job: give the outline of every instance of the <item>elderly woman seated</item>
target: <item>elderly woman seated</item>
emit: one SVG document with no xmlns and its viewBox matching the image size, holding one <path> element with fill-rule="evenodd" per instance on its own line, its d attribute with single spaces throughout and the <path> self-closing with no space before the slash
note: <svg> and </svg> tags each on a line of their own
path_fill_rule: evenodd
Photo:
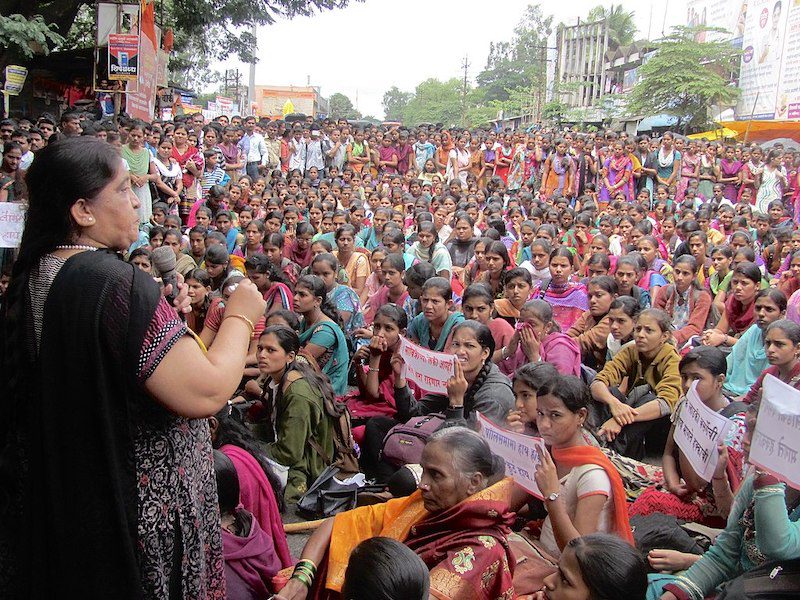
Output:
<svg viewBox="0 0 800 600">
<path fill-rule="evenodd" d="M 421 461 L 423 471 L 417 491 L 407 498 L 391 500 L 384 504 L 362 507 L 338 515 L 325 521 L 310 538 L 291 579 L 276 598 L 283 600 L 301 600 L 307 598 L 339 598 L 351 552 L 364 540 L 377 536 L 389 537 L 402 542 L 420 557 L 430 572 L 430 595 L 435 598 L 515 598 L 512 580 L 513 559 L 506 538 L 513 515 L 508 508 L 514 481 L 504 477 L 504 461 L 491 452 L 487 444 L 477 433 L 462 427 L 442 429 L 431 437 L 424 450 Z"/>
</svg>

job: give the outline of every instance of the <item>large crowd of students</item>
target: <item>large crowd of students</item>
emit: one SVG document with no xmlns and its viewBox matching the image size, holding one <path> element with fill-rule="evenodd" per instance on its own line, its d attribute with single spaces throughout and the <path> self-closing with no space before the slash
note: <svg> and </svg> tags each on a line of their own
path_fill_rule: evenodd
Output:
<svg viewBox="0 0 800 600">
<path fill-rule="evenodd" d="M 21 249 L 1 251 L 3 420 L 0 426 L 0 596 L 28 598 L 80 590 L 88 597 L 379 598 L 694 599 L 747 597 L 757 580 L 761 599 L 799 593 L 800 492 L 747 462 L 766 373 L 800 390 L 800 156 L 779 146 L 691 140 L 667 131 L 654 137 L 540 128 L 530 132 L 372 126 L 362 130 L 341 119 L 291 122 L 236 116 L 207 120 L 200 114 L 147 123 L 122 117 L 95 122 L 67 112 L 60 118 L 1 120 L 0 202 L 26 202 L 28 214 Z M 318 523 L 300 557 L 291 557 L 282 522 L 345 459 L 371 484 L 355 508 Z M 673 439 L 675 415 L 693 383 L 702 402 L 732 422 L 710 482 L 696 473 Z M 544 500 L 535 499 L 505 475 L 505 465 L 478 433 L 478 413 L 510 431 L 541 438 L 548 448 L 534 474 Z M 457 358 L 445 395 L 426 393 L 409 381 L 399 351 L 402 338 Z M 415 461 L 389 450 L 387 441 L 397 427 L 437 419 Z M 171 247 L 182 284 L 160 289 L 154 250 Z M 685 523 L 718 529 L 712 545 L 690 537 Z"/>
</svg>

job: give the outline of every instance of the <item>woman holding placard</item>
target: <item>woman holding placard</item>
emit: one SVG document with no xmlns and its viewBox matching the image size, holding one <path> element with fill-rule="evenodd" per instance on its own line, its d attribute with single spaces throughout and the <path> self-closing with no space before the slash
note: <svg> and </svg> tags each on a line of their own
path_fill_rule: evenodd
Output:
<svg viewBox="0 0 800 600">
<path fill-rule="evenodd" d="M 679 366 L 684 395 L 693 383 L 697 382 L 696 392 L 701 401 L 711 409 L 732 420 L 735 426 L 725 441 L 725 445 L 718 448 L 719 456 L 716 469 L 710 482 L 700 477 L 674 439 L 675 424 L 671 427 L 662 460 L 664 476 L 664 489 L 650 487 L 640 495 L 628 511 L 630 515 L 648 515 L 656 512 L 672 515 L 683 520 L 701 523 L 713 527 L 723 527 L 730 510 L 734 494 L 741 483 L 741 448 L 746 406 L 741 402 L 730 403 L 721 393 L 727 367 L 725 354 L 718 348 L 701 346 L 692 349 L 682 359 Z"/>
<path fill-rule="evenodd" d="M 415 417 L 443 412 L 447 425 L 456 425 L 464 422 L 475 423 L 478 411 L 494 423 L 502 424 L 514 403 L 514 398 L 509 379 L 501 373 L 491 359 L 495 349 L 494 339 L 488 327 L 476 321 L 464 321 L 453 329 L 451 351 L 456 357 L 454 375 L 447 381 L 447 395 L 437 394 L 428 394 L 416 400 L 408 387 L 403 368 L 404 362 L 399 354 L 392 355 L 391 364 L 394 371 L 394 396 L 397 413 L 396 418 L 374 417 L 366 425 L 361 464 L 367 474 L 376 479 L 385 481 L 398 469 L 381 458 L 381 451 L 384 438 L 390 429 Z"/>
<path fill-rule="evenodd" d="M 716 538 L 713 546 L 679 576 L 651 575 L 647 598 L 651 600 L 701 600 L 715 591 L 721 585 L 725 584 L 725 598 L 758 598 L 767 600 L 797 597 L 800 592 L 800 579 L 797 566 L 800 553 L 800 492 L 788 488 L 771 474 L 753 469 L 744 480 L 737 494 L 725 529 Z M 747 414 L 747 431 L 744 442 L 745 456 L 747 461 L 758 410 L 754 404 Z M 671 567 L 654 564 L 651 557 L 651 563 L 656 569 L 665 570 Z M 758 590 L 758 596 L 748 595 L 749 590 Z"/>
<path fill-rule="evenodd" d="M 544 452 L 534 477 L 541 492 L 548 513 L 541 530 L 539 545 L 551 557 L 558 558 L 569 542 L 580 536 L 597 532 L 615 533 L 629 542 L 633 542 L 627 511 L 626 494 L 618 471 L 599 448 L 588 445 L 583 431 L 589 417 L 590 394 L 587 387 L 578 377 L 559 375 L 538 391 L 536 422 L 539 434 L 551 452 Z"/>
<path fill-rule="evenodd" d="M 764 347 L 770 367 L 765 369 L 742 400 L 748 404 L 758 403 L 761 398 L 761 393 L 764 377 L 769 374 L 800 390 L 800 325 L 786 319 L 781 319 L 771 324 L 767 329 L 764 340 Z"/>
</svg>

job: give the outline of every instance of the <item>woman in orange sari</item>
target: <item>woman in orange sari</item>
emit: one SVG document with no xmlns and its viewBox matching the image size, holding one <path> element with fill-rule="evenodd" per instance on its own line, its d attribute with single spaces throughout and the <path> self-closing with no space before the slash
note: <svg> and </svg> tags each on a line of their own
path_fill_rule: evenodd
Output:
<svg viewBox="0 0 800 600">
<path fill-rule="evenodd" d="M 408 497 L 392 500 L 384 504 L 362 507 L 338 515 L 325 521 L 310 538 L 290 580 L 275 598 L 282 600 L 303 600 L 307 598 L 340 598 L 345 572 L 351 553 L 361 541 L 376 536 L 389 537 L 403 542 L 421 558 L 430 571 L 430 595 L 438 599 L 511 599 L 515 596 L 512 580 L 514 562 L 506 538 L 515 515 L 508 510 L 514 481 L 503 477 L 505 467 L 502 458 L 492 454 L 487 444 L 479 434 L 462 427 L 451 427 L 435 433 L 427 443 L 421 461 L 423 470 L 417 491 Z"/>
<path fill-rule="evenodd" d="M 576 163 L 567 151 L 567 144 L 565 140 L 559 139 L 555 143 L 555 152 L 548 156 L 543 166 L 542 183 L 540 195 L 546 199 L 551 198 L 556 191 L 561 197 L 572 198 L 575 194 L 575 183 Z"/>
</svg>

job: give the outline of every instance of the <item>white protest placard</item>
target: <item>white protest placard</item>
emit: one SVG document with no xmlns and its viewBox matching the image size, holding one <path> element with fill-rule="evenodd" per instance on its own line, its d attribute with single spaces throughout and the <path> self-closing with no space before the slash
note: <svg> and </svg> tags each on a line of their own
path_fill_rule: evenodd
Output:
<svg viewBox="0 0 800 600">
<path fill-rule="evenodd" d="M 405 364 L 405 378 L 413 382 L 424 391 L 446 395 L 447 393 L 446 386 L 447 382 L 454 374 L 455 370 L 454 365 L 455 359 L 453 355 L 436 352 L 412 343 L 408 339 L 401 337 L 400 355 L 403 359 Z"/>
<path fill-rule="evenodd" d="M 478 413 L 478 419 L 480 426 L 480 433 L 487 442 L 493 453 L 499 455 L 505 460 L 506 468 L 506 474 L 512 477 L 516 483 L 539 499 L 544 499 L 534 478 L 535 471 L 541 460 L 541 454 L 546 450 L 542 439 L 509 431 L 494 424 L 482 414 Z"/>
<path fill-rule="evenodd" d="M 686 457 L 697 474 L 706 481 L 711 481 L 718 459 L 717 445 L 727 437 L 728 428 L 733 425 L 727 418 L 719 414 L 704 404 L 695 390 L 698 383 L 694 382 L 688 392 L 676 419 L 674 431 L 674 441 Z"/>
<path fill-rule="evenodd" d="M 800 450 L 800 392 L 772 375 L 766 375 L 762 385 L 762 397 L 755 429 L 752 439 L 749 458 L 750 462 L 770 472 L 796 489 L 800 489 L 800 465 L 798 465 L 798 454 Z"/>
<path fill-rule="evenodd" d="M 0 248 L 17 248 L 20 246 L 25 220 L 25 207 L 22 203 L 0 202 Z"/>
</svg>

